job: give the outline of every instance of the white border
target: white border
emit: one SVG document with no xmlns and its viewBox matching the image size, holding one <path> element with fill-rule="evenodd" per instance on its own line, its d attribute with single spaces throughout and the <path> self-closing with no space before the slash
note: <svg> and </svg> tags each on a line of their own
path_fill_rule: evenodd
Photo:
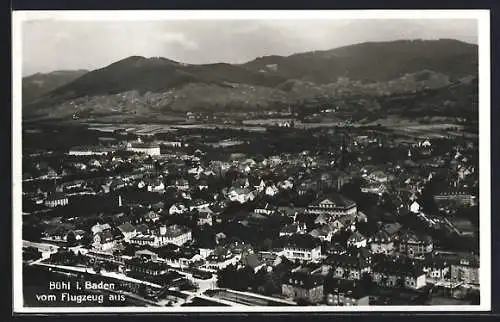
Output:
<svg viewBox="0 0 500 322">
<path fill-rule="evenodd" d="M 13 26 L 12 30 L 13 44 L 12 48 L 13 66 L 12 80 L 13 88 L 12 130 L 13 180 L 13 247 L 12 251 L 13 267 L 13 313 L 165 313 L 210 312 L 218 313 L 235 312 L 325 312 L 424 311 L 477 311 L 491 311 L 491 239 L 490 142 L 490 15 L 489 10 L 367 10 L 347 11 L 337 10 L 272 11 L 247 10 L 243 11 L 231 10 L 207 10 L 195 11 L 187 10 L 165 11 L 14 11 L 12 17 Z M 29 20 L 131 21 L 167 20 L 179 20 L 208 19 L 220 20 L 229 19 L 279 20 L 336 19 L 474 19 L 478 21 L 479 73 L 479 99 L 480 141 L 479 145 L 480 179 L 480 288 L 481 305 L 476 306 L 377 306 L 355 307 L 330 307 L 326 306 L 308 307 L 177 307 L 170 308 L 140 307 L 35 308 L 23 307 L 22 285 L 22 254 L 21 250 L 22 240 L 22 204 L 21 200 L 22 188 L 20 184 L 22 176 L 22 108 L 21 101 L 22 59 L 22 22 Z"/>
</svg>

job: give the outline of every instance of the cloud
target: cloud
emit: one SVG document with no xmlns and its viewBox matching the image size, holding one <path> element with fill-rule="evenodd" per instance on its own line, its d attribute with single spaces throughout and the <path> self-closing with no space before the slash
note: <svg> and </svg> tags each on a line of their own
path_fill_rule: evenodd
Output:
<svg viewBox="0 0 500 322">
<path fill-rule="evenodd" d="M 477 43 L 477 20 L 394 20 L 348 20 L 344 19 L 328 20 L 193 20 L 149 21 L 61 21 L 53 20 L 30 21 L 23 24 L 22 45 L 23 71 L 24 75 L 61 69 L 96 69 L 132 55 L 139 55 L 149 57 L 160 56 L 183 62 L 196 64 L 219 62 L 241 63 L 265 55 L 289 55 L 294 53 L 315 50 L 323 50 L 366 41 L 385 41 L 405 38 L 410 39 L 420 38 L 424 39 L 451 38 Z"/>
</svg>

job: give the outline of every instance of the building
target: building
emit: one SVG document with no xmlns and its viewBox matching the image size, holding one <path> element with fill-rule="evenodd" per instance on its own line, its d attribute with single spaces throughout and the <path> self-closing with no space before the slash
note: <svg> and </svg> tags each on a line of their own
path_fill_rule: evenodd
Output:
<svg viewBox="0 0 500 322">
<path fill-rule="evenodd" d="M 357 214 L 357 207 L 355 202 L 346 198 L 339 194 L 332 194 L 324 198 L 320 199 L 306 208 L 306 213 L 317 214 L 328 214 L 336 216 L 353 215 Z"/>
<path fill-rule="evenodd" d="M 309 235 L 304 235 L 297 234 L 288 237 L 285 245 L 283 251 L 283 255 L 288 259 L 293 261 L 297 260 L 302 261 L 317 261 L 321 259 L 321 246 L 319 240 Z"/>
<path fill-rule="evenodd" d="M 469 284 L 479 285 L 479 257 L 475 255 L 466 255 L 462 256 L 451 264 L 451 280 L 463 282 Z"/>
<path fill-rule="evenodd" d="M 137 234 L 136 228 L 130 223 L 128 222 L 123 223 L 125 224 L 120 225 L 117 227 L 120 231 L 124 237 L 124 240 L 127 241 L 127 242 Z"/>
<path fill-rule="evenodd" d="M 50 195 L 45 199 L 44 204 L 47 208 L 48 207 L 52 208 L 60 206 L 65 206 L 69 203 L 69 199 L 68 198 L 65 194 L 59 193 L 55 193 Z"/>
<path fill-rule="evenodd" d="M 156 231 L 152 234 L 138 234 L 130 239 L 130 243 L 144 246 L 148 245 L 154 247 L 160 247 L 164 246 L 168 244 L 172 244 L 180 246 L 192 240 L 192 234 L 190 229 L 186 227 L 174 225 L 169 227 L 165 226 L 161 226 L 159 230 Z"/>
<path fill-rule="evenodd" d="M 387 188 L 384 184 L 380 183 L 371 183 L 361 187 L 361 191 L 364 193 L 369 193 L 376 194 L 381 196 L 383 193 L 387 192 Z"/>
<path fill-rule="evenodd" d="M 426 275 L 422 268 L 415 262 L 408 262 L 393 260 L 388 260 L 377 263 L 372 270 L 372 280 L 378 285 L 384 287 L 396 288 L 419 289 L 426 285 Z"/>
<path fill-rule="evenodd" d="M 432 252 L 433 250 L 433 242 L 431 237 L 426 235 L 421 234 L 417 234 L 409 231 L 403 233 L 400 237 L 399 246 L 399 252 L 406 255 L 411 258 L 423 257 L 423 256 Z"/>
<path fill-rule="evenodd" d="M 200 211 L 199 214 L 197 221 L 197 225 L 199 226 L 208 225 L 212 226 L 213 224 L 213 220 L 212 213 L 211 213 L 207 211 Z M 211 209 L 207 208 L 205 208 L 209 210 Z"/>
<path fill-rule="evenodd" d="M 287 225 L 281 229 L 279 235 L 280 237 L 287 236 L 291 236 L 295 234 L 304 234 L 307 232 L 307 228 L 305 224 L 306 223 L 295 223 Z"/>
<path fill-rule="evenodd" d="M 125 262 L 125 266 L 127 270 L 133 273 L 138 273 L 142 275 L 153 276 L 161 276 L 166 274 L 169 272 L 169 268 L 168 264 L 156 260 L 146 259 L 139 257 L 135 257 Z"/>
<path fill-rule="evenodd" d="M 367 247 L 367 238 L 357 231 L 356 231 L 352 233 L 352 235 L 348 238 L 347 243 L 348 247 L 357 247 L 355 248 Z"/>
<path fill-rule="evenodd" d="M 252 268 L 256 274 L 261 268 L 262 268 L 266 266 L 265 262 L 260 260 L 259 256 L 256 254 L 249 254 L 247 255 L 242 257 L 241 260 L 241 264 L 248 267 Z"/>
<path fill-rule="evenodd" d="M 169 214 L 172 215 L 177 214 L 181 214 L 185 213 L 189 211 L 189 209 L 185 206 L 183 204 L 177 203 L 178 204 L 173 204 L 169 209 Z"/>
<path fill-rule="evenodd" d="M 329 266 L 334 278 L 350 280 L 360 280 L 364 274 L 371 272 L 372 259 L 368 250 L 364 249 L 351 249 L 344 253 L 332 254 L 325 259 L 325 264 Z"/>
<path fill-rule="evenodd" d="M 228 194 L 228 199 L 233 202 L 245 203 L 249 201 L 251 201 L 255 199 L 255 194 L 251 191 L 247 189 L 243 188 L 233 188 Z"/>
<path fill-rule="evenodd" d="M 114 151 L 115 150 L 109 147 L 103 147 L 89 146 L 87 147 L 76 147 L 72 148 L 68 151 L 68 155 L 75 156 L 82 156 L 101 155 L 105 155 Z"/>
<path fill-rule="evenodd" d="M 106 224 L 100 224 L 99 222 L 92 226 L 91 228 L 91 232 L 94 234 L 96 234 L 103 231 L 110 230 L 111 230 L 111 226 L 109 224 L 105 223 Z"/>
<path fill-rule="evenodd" d="M 473 206 L 477 204 L 477 197 L 469 193 L 460 191 L 447 191 L 433 196 L 434 200 L 438 203 L 454 203 L 460 205 L 469 206 Z"/>
<path fill-rule="evenodd" d="M 385 230 L 379 230 L 374 236 L 369 239 L 369 243 L 370 249 L 373 254 L 379 254 L 390 255 L 395 251 L 394 242 L 394 238 L 389 235 Z"/>
<path fill-rule="evenodd" d="M 114 248 L 116 244 L 116 239 L 114 235 L 110 229 L 106 229 L 106 230 L 101 231 L 94 234 L 93 239 L 93 243 L 92 245 L 94 250 L 101 251 L 106 251 Z"/>
<path fill-rule="evenodd" d="M 175 245 L 180 246 L 192 240 L 192 233 L 190 229 L 182 226 L 173 225 L 168 227 L 164 226 L 160 227 L 158 238 L 158 243 L 161 245 L 165 245 L 170 243 Z"/>
<path fill-rule="evenodd" d="M 158 156 L 161 154 L 160 151 L 160 146 L 156 144 L 150 143 L 135 142 L 133 143 L 129 143 L 127 146 L 127 151 L 129 151 L 137 153 L 146 154 L 150 156 Z"/>
<path fill-rule="evenodd" d="M 450 270 L 451 263 L 445 259 L 440 256 L 436 256 L 430 255 L 425 258 L 422 262 L 422 268 L 426 275 L 426 278 L 436 281 L 442 281 L 449 278 Z"/>
<path fill-rule="evenodd" d="M 318 303 L 322 302 L 324 297 L 323 288 L 323 277 L 320 275 L 311 275 L 307 273 L 299 272 L 291 272 L 288 277 L 282 285 L 282 293 L 285 297 L 293 299 L 295 301 L 304 301 L 310 303 Z"/>
<path fill-rule="evenodd" d="M 182 147 L 182 142 L 178 141 L 163 141 L 161 142 L 164 146 L 169 147 Z"/>
<path fill-rule="evenodd" d="M 174 183 L 174 187 L 175 187 L 180 191 L 186 191 L 190 189 L 189 181 L 184 179 L 176 179 Z"/>
<path fill-rule="evenodd" d="M 273 206 L 268 203 L 267 203 L 263 206 L 262 206 L 255 208 L 254 212 L 258 214 L 270 215 L 276 212 L 277 210 L 277 208 Z"/>
<path fill-rule="evenodd" d="M 322 241 L 326 241 L 330 242 L 333 236 L 337 231 L 338 230 L 331 226 L 333 225 L 324 225 L 324 226 L 314 229 L 308 234 L 312 236 L 319 239 Z"/>
<path fill-rule="evenodd" d="M 241 254 L 237 254 L 229 249 L 224 247 L 216 247 L 213 252 L 206 256 L 204 264 L 200 267 L 212 271 L 218 271 L 225 268 L 230 265 L 236 265 L 241 259 Z"/>
<path fill-rule="evenodd" d="M 325 283 L 324 292 L 326 295 L 326 304 L 330 306 L 365 306 L 370 305 L 369 300 L 369 294 L 355 281 L 350 281 L 338 279 L 335 279 Z"/>
</svg>

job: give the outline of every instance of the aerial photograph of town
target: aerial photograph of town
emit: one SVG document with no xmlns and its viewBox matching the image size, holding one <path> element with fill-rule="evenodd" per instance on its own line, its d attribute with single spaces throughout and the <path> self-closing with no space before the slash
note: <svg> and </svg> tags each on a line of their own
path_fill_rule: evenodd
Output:
<svg viewBox="0 0 500 322">
<path fill-rule="evenodd" d="M 14 250 L 22 259 L 22 306 L 34 308 L 123 307 L 161 308 L 165 311 L 213 307 L 218 310 L 257 307 L 327 309 L 334 311 L 342 306 L 480 306 L 480 276 L 478 19 L 444 19 L 218 20 L 174 20 L 116 21 L 31 20 L 22 22 L 22 154 L 19 158 L 22 175 L 22 215 L 22 243 Z"/>
</svg>

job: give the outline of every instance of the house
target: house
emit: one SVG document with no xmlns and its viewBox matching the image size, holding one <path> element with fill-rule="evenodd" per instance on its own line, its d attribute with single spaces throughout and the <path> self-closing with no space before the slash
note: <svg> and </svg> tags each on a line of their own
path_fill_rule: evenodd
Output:
<svg viewBox="0 0 500 322">
<path fill-rule="evenodd" d="M 160 218 L 160 214 L 156 212 L 152 211 L 148 211 L 143 217 L 143 219 L 147 222 L 155 222 L 159 220 Z"/>
<path fill-rule="evenodd" d="M 375 171 L 371 173 L 368 177 L 371 181 L 379 183 L 385 183 L 391 180 L 392 179 L 391 176 L 388 175 L 382 171 L 378 170 L 380 171 Z"/>
<path fill-rule="evenodd" d="M 436 281 L 444 281 L 447 277 L 450 272 L 451 263 L 444 258 L 438 255 L 434 256 L 433 255 L 427 256 L 422 261 L 421 266 L 422 264 L 422 270 L 426 273 L 426 278 Z"/>
<path fill-rule="evenodd" d="M 372 259 L 368 250 L 364 249 L 350 249 L 343 253 L 332 254 L 327 257 L 324 263 L 329 266 L 334 278 L 352 280 L 360 280 L 365 273 L 371 273 Z"/>
<path fill-rule="evenodd" d="M 261 261 L 258 255 L 256 254 L 249 254 L 245 256 L 242 256 L 241 261 L 241 265 L 251 267 L 254 271 L 256 273 L 262 268 L 266 265 L 265 262 Z"/>
<path fill-rule="evenodd" d="M 196 167 L 195 167 L 188 170 L 188 174 L 191 174 L 198 175 L 202 173 L 203 173 L 204 169 L 200 166 Z"/>
<path fill-rule="evenodd" d="M 311 236 L 319 239 L 322 241 L 326 241 L 330 242 L 333 236 L 337 231 L 337 230 L 333 228 L 329 225 L 324 225 L 324 226 L 312 230 L 309 234 Z"/>
<path fill-rule="evenodd" d="M 135 257 L 137 257 L 146 260 L 157 260 L 159 256 L 158 255 L 158 254 L 150 250 L 146 249 L 140 249 L 142 250 L 137 250 L 135 253 Z"/>
<path fill-rule="evenodd" d="M 370 247 L 371 252 L 374 254 L 378 254 L 391 255 L 394 251 L 394 239 L 387 232 L 383 230 L 379 230 L 368 240 Z"/>
<path fill-rule="evenodd" d="M 290 236 L 296 234 L 304 234 L 307 232 L 307 228 L 305 223 L 295 223 L 287 225 L 280 230 L 279 236 L 281 237 L 286 236 Z"/>
<path fill-rule="evenodd" d="M 218 271 L 225 268 L 230 265 L 236 265 L 241 259 L 241 254 L 237 254 L 232 251 L 228 248 L 224 247 L 216 247 L 213 253 L 206 257 L 204 264 L 203 263 L 202 268 L 212 271 Z"/>
<path fill-rule="evenodd" d="M 162 180 L 154 180 L 150 182 L 149 182 L 147 186 L 147 190 L 150 192 L 157 192 L 161 193 L 165 191 L 165 186 Z"/>
<path fill-rule="evenodd" d="M 266 195 L 270 196 L 274 196 L 278 194 L 279 193 L 279 189 L 274 185 L 266 187 L 265 192 Z"/>
<path fill-rule="evenodd" d="M 323 301 L 324 294 L 323 293 L 323 277 L 319 275 L 311 275 L 307 273 L 299 272 L 292 272 L 285 281 L 282 285 L 282 295 L 295 301 L 305 301 L 309 303 L 319 303 Z"/>
<path fill-rule="evenodd" d="M 91 229 L 91 232 L 94 234 L 96 234 L 103 231 L 112 229 L 110 225 L 106 223 L 101 225 L 98 221 Z"/>
<path fill-rule="evenodd" d="M 328 283 L 325 282 L 324 291 L 326 295 L 326 304 L 330 306 L 366 306 L 370 305 L 369 300 L 369 295 L 365 289 L 361 286 L 359 282 L 355 281 L 346 280 L 340 279 L 333 279 L 328 281 Z"/>
<path fill-rule="evenodd" d="M 117 227 L 120 231 L 124 237 L 124 240 L 128 242 L 129 240 L 137 234 L 136 228 L 129 222 L 125 222 L 124 224 L 120 225 Z"/>
<path fill-rule="evenodd" d="M 189 203 L 189 210 L 191 211 L 209 207 L 212 204 L 209 202 L 201 199 L 197 199 Z"/>
<path fill-rule="evenodd" d="M 407 231 L 401 234 L 399 242 L 399 252 L 406 255 L 411 258 L 421 257 L 433 251 L 433 242 L 431 237 L 423 234 L 417 234 L 411 231 Z"/>
<path fill-rule="evenodd" d="M 325 198 L 321 198 L 306 208 L 306 213 L 317 214 L 330 214 L 336 216 L 340 216 L 352 214 L 357 214 L 357 207 L 355 202 L 346 198 L 339 194 L 331 194 Z"/>
<path fill-rule="evenodd" d="M 198 226 L 208 225 L 212 226 L 213 224 L 213 220 L 212 213 L 209 208 L 204 208 L 210 210 L 208 211 L 204 211 L 202 212 L 200 211 L 198 216 L 197 223 Z"/>
<path fill-rule="evenodd" d="M 380 183 L 368 183 L 370 184 L 363 185 L 361 188 L 361 192 L 366 193 L 376 194 L 380 196 L 387 192 L 387 188 L 384 184 Z"/>
<path fill-rule="evenodd" d="M 249 201 L 255 200 L 255 196 L 252 192 L 245 188 L 232 188 L 228 194 L 228 196 L 229 200 L 234 202 L 245 203 Z"/>
<path fill-rule="evenodd" d="M 465 254 L 467 255 L 459 256 L 458 260 L 454 261 L 451 265 L 450 272 L 451 270 L 451 280 L 463 282 L 469 284 L 479 285 L 479 257 L 475 255 Z"/>
<path fill-rule="evenodd" d="M 410 207 L 410 212 L 416 214 L 420 213 L 421 206 L 420 205 L 417 201 L 415 201 L 410 205 L 409 209 Z"/>
<path fill-rule="evenodd" d="M 69 201 L 68 197 L 65 194 L 61 193 L 52 193 L 54 194 L 49 194 L 49 195 L 44 201 L 44 205 L 47 207 L 53 208 L 55 207 L 68 205 Z"/>
<path fill-rule="evenodd" d="M 321 256 L 321 248 L 320 241 L 312 236 L 308 235 L 295 234 L 287 237 L 283 251 L 283 255 L 288 259 L 293 261 L 297 260 L 302 261 L 316 261 L 320 260 Z"/>
<path fill-rule="evenodd" d="M 426 275 L 422 268 L 414 262 L 395 260 L 388 260 L 378 263 L 372 268 L 372 280 L 378 285 L 384 287 L 397 288 L 420 289 L 426 285 Z"/>
<path fill-rule="evenodd" d="M 192 233 L 190 229 L 183 226 L 173 225 L 168 227 L 166 226 L 161 226 L 158 231 L 151 234 L 138 234 L 130 239 L 130 243 L 144 246 L 148 245 L 154 247 L 160 247 L 164 246 L 168 244 L 172 244 L 180 246 L 192 240 Z"/>
<path fill-rule="evenodd" d="M 270 215 L 274 213 L 275 213 L 277 208 L 273 206 L 268 203 L 267 203 L 263 206 L 262 206 L 255 208 L 254 212 L 258 214 Z"/>
<path fill-rule="evenodd" d="M 205 180 L 200 180 L 198 183 L 198 189 L 200 190 L 204 190 L 208 189 L 209 186 L 207 181 Z"/>
<path fill-rule="evenodd" d="M 325 225 L 330 222 L 331 222 L 332 218 L 332 216 L 327 214 L 319 214 L 316 218 L 314 222 L 315 225 Z"/>
<path fill-rule="evenodd" d="M 348 247 L 357 247 L 355 248 L 367 247 L 367 238 L 357 231 L 353 232 L 349 238 L 348 237 L 347 243 Z"/>
<path fill-rule="evenodd" d="M 184 179 L 178 179 L 174 181 L 174 186 L 180 191 L 185 191 L 189 190 L 190 186 L 188 181 Z"/>
<path fill-rule="evenodd" d="M 177 203 L 175 204 L 173 204 L 169 209 L 169 214 L 171 215 L 178 214 L 182 214 L 188 212 L 188 208 L 183 205 L 184 204 Z"/>
<path fill-rule="evenodd" d="M 42 237 L 40 239 L 45 242 L 52 243 L 61 244 L 65 244 L 67 241 L 67 237 L 70 231 L 72 231 L 65 227 L 56 226 L 55 228 L 45 230 Z"/>
<path fill-rule="evenodd" d="M 279 206 L 277 209 L 278 213 L 285 215 L 289 217 L 293 217 L 300 213 L 303 213 L 305 210 L 305 208 L 299 207 L 280 206 Z"/>
<path fill-rule="evenodd" d="M 347 229 L 351 229 L 353 232 L 355 228 L 355 220 L 354 216 L 346 216 L 348 215 L 339 217 L 331 222 L 329 224 L 337 230 Z"/>
<path fill-rule="evenodd" d="M 106 251 L 114 248 L 116 243 L 116 239 L 111 230 L 109 229 L 105 229 L 107 230 L 100 231 L 94 234 L 92 246 L 94 250 L 101 251 Z"/>
</svg>

